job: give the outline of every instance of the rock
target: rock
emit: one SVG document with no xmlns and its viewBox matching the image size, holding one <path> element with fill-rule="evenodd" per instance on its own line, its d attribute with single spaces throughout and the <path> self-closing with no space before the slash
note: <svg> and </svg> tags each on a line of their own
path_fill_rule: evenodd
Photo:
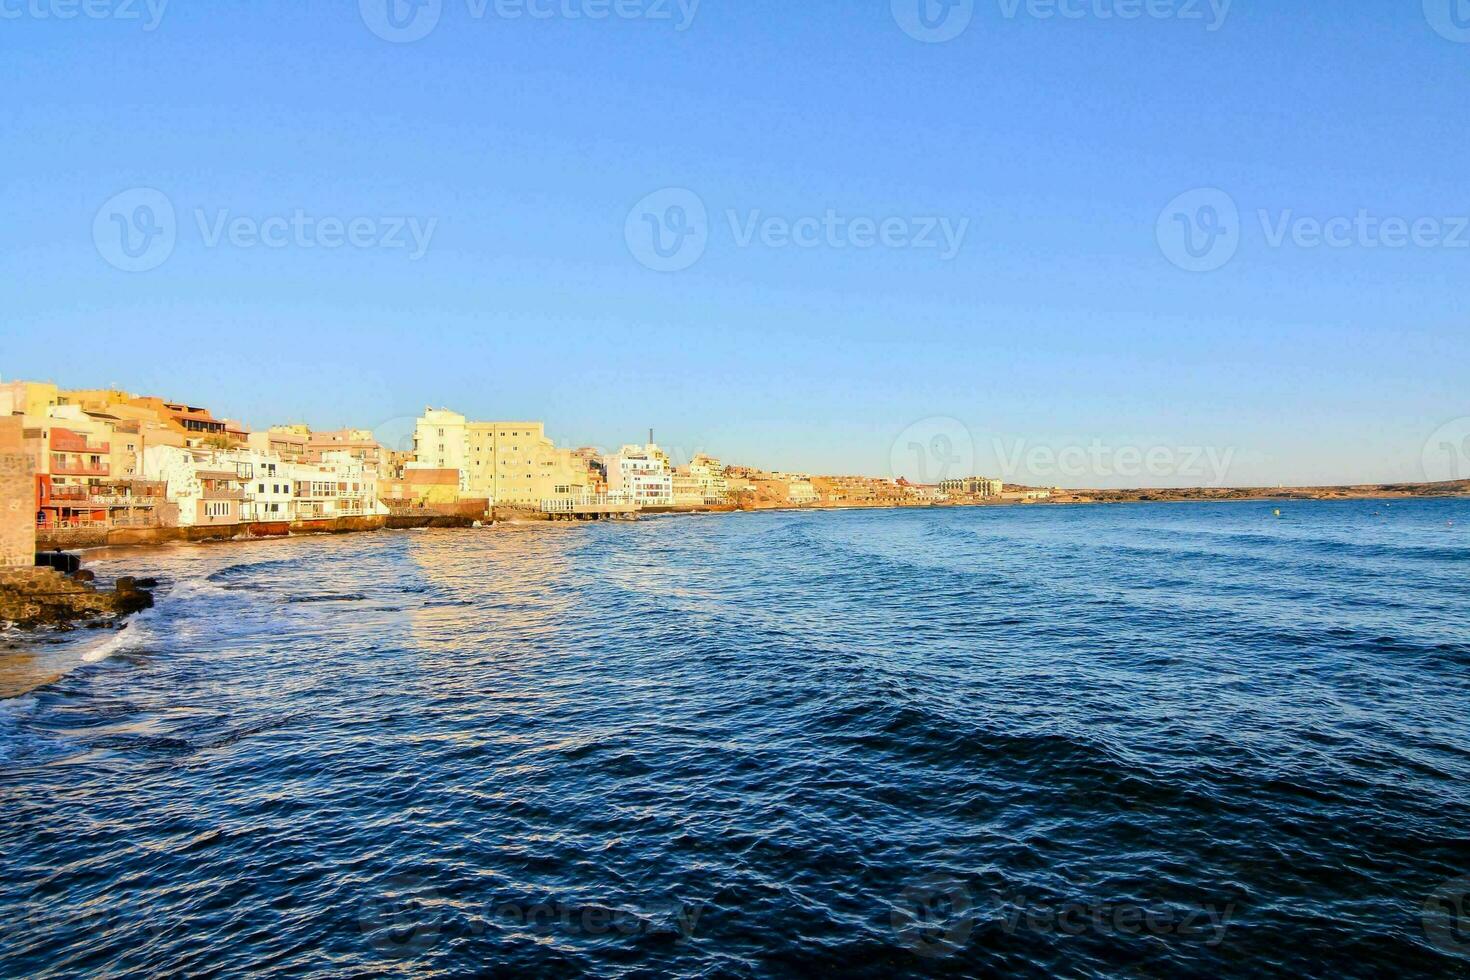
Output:
<svg viewBox="0 0 1470 980">
<path fill-rule="evenodd" d="M 121 578 L 113 592 L 101 592 L 89 583 L 70 578 L 51 568 L 37 567 L 0 572 L 0 620 L 9 621 L 23 627 L 50 626 L 65 628 L 102 622 L 152 607 L 154 598 L 131 578 Z"/>
<path fill-rule="evenodd" d="M 136 580 L 130 577 L 123 577 L 118 580 L 114 594 L 116 600 L 118 612 L 125 615 L 153 607 L 154 601 L 150 593 L 138 587 Z"/>
</svg>

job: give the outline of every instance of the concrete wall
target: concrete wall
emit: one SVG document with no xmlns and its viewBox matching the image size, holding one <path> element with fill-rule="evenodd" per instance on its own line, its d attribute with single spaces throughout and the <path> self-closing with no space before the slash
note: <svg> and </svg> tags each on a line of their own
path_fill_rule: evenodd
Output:
<svg viewBox="0 0 1470 980">
<path fill-rule="evenodd" d="M 36 488 L 33 457 L 25 449 L 23 438 L 23 420 L 19 417 L 2 417 L 0 421 L 0 567 L 30 567 L 34 565 L 35 543 Z"/>
</svg>

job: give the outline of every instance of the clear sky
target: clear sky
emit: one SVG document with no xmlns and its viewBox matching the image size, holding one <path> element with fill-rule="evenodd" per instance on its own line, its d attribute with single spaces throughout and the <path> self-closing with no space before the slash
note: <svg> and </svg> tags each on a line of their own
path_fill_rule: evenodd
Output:
<svg viewBox="0 0 1470 980">
<path fill-rule="evenodd" d="M 932 6 L 920 20 L 915 0 L 801 3 L 768 0 L 528 0 L 428 0 L 387 20 L 380 0 L 172 0 L 75 0 L 0 0 L 0 83 L 5 91 L 0 156 L 0 375 L 168 395 L 262 427 L 281 422 L 393 429 L 431 403 L 479 418 L 541 418 L 561 444 L 617 446 L 656 428 L 660 443 L 764 467 L 881 474 L 938 434 L 988 473 L 1073 485 L 1215 483 L 1184 464 L 1193 446 L 1229 459 L 1230 484 L 1416 480 L 1435 430 L 1470 414 L 1470 234 L 1454 219 L 1470 214 L 1470 21 L 1447 0 L 1329 3 L 1319 0 L 1108 0 Z M 692 227 L 697 261 L 673 272 L 638 234 Z M 1160 473 L 1119 480 L 1093 471 L 1129 450 L 1175 453 Z M 1036 449 L 1088 448 L 1087 473 L 1052 473 Z M 168 242 L 156 268 L 125 272 L 124 228 L 138 248 Z M 135 239 L 164 220 L 134 188 L 155 190 L 176 213 L 172 236 Z M 1375 221 L 1419 222 L 1417 241 L 1391 248 Z M 1323 245 L 1296 219 L 1358 218 Z M 359 224 L 360 243 L 333 248 L 323 218 Z M 760 223 L 773 217 L 800 224 L 803 245 Z M 883 243 L 850 218 L 889 226 Z M 692 198 L 709 216 L 669 208 Z M 1170 233 L 1190 226 L 1192 253 Z"/>
</svg>

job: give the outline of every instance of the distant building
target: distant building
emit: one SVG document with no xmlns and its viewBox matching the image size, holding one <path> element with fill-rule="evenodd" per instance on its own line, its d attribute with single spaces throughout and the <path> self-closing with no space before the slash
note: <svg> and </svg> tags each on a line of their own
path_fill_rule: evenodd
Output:
<svg viewBox="0 0 1470 980">
<path fill-rule="evenodd" d="M 610 498 L 629 501 L 642 508 L 674 507 L 673 480 L 665 454 L 653 443 L 644 446 L 626 445 L 617 454 L 605 456 L 603 461 L 606 470 Z"/>
<path fill-rule="evenodd" d="M 274 454 L 284 461 L 295 462 L 307 458 L 310 433 L 305 426 L 274 426 L 263 432 L 251 433 L 247 441 L 249 448 L 260 453 Z"/>
<path fill-rule="evenodd" d="M 813 476 L 810 481 L 824 503 L 876 506 L 890 506 L 903 503 L 906 499 L 905 490 L 895 482 L 860 476 Z"/>
<path fill-rule="evenodd" d="M 985 498 L 1000 497 L 1004 489 L 1002 480 L 980 477 L 970 477 L 966 478 L 939 482 L 939 489 L 949 495 Z"/>
</svg>

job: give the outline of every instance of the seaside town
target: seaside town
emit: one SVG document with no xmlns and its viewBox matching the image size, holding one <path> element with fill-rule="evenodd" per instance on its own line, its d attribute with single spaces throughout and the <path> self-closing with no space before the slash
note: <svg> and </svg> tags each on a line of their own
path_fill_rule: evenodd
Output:
<svg viewBox="0 0 1470 980">
<path fill-rule="evenodd" d="M 451 410 L 427 408 L 415 422 L 411 448 L 382 446 L 371 429 L 315 431 L 302 424 L 281 424 L 257 432 L 206 407 L 110 389 L 66 389 L 45 381 L 0 382 L 0 453 L 5 454 L 3 500 L 34 525 L 35 546 L 41 550 L 396 528 L 470 526 L 498 521 L 630 519 L 642 514 L 796 508 L 900 507 L 1036 501 L 1052 496 L 1050 491 L 1005 486 L 1000 479 L 972 476 L 924 486 L 899 479 L 766 471 L 697 453 L 680 465 L 652 439 L 613 450 L 557 447 L 539 421 L 473 421 Z"/>
</svg>

